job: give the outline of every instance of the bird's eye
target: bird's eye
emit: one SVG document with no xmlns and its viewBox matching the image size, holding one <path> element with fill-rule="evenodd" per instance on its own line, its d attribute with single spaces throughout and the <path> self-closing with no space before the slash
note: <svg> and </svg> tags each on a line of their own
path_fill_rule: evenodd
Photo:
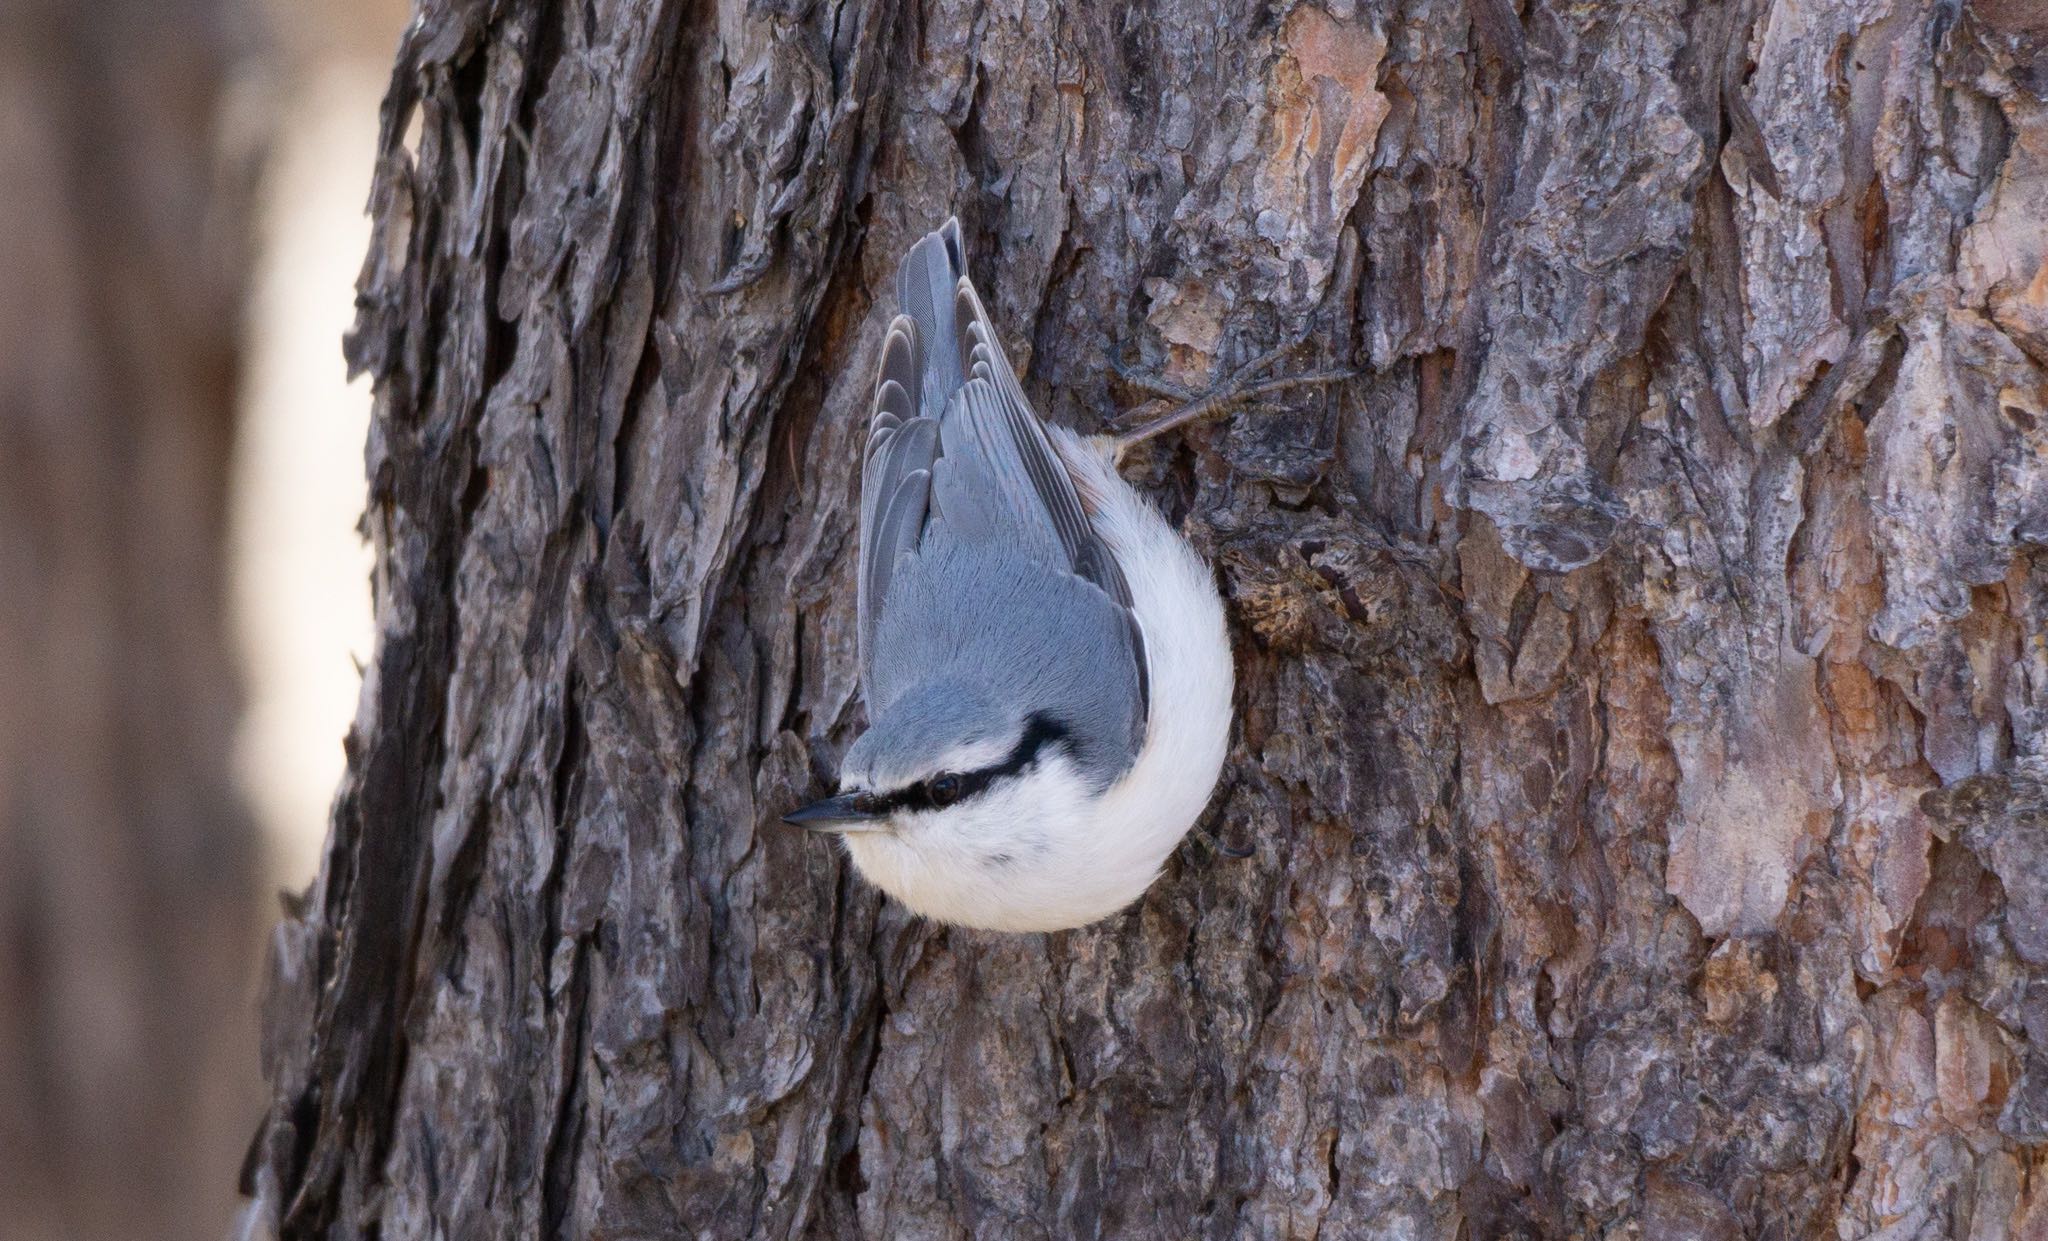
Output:
<svg viewBox="0 0 2048 1241">
<path fill-rule="evenodd" d="M 928 784 L 928 792 L 932 804 L 938 807 L 949 806 L 959 800 L 964 791 L 964 781 L 960 775 L 953 773 L 945 773 L 931 779 Z"/>
</svg>

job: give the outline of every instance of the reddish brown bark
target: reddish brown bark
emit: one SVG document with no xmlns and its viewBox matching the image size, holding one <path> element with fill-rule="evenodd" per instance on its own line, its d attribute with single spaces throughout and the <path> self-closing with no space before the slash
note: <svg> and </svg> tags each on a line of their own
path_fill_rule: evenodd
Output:
<svg viewBox="0 0 2048 1241">
<path fill-rule="evenodd" d="M 323 876 L 284 928 L 268 1027 L 275 1100 L 254 1183 L 287 1235 L 856 1236 L 2018 1236 L 2040 1228 L 2044 991 L 2035 895 L 2048 858 L 2036 811 L 2048 744 L 2048 508 L 2041 328 L 2044 28 L 2026 5 L 1922 2 L 1206 5 L 506 3 L 426 5 L 395 70 L 353 357 L 379 387 L 371 460 L 381 634 Z M 860 887 L 829 847 L 774 823 L 827 776 L 861 719 L 852 661 L 854 460 L 891 270 L 909 239 L 957 209 L 1006 343 L 1050 417 L 1088 431 L 1140 398 L 1115 376 L 1120 361 L 1199 387 L 1297 336 L 1301 364 L 1367 373 L 1180 437 L 1130 469 L 1218 563 L 1236 630 L 1241 726 L 1210 825 L 1257 856 L 1223 864 L 1190 845 L 1140 908 L 1087 932 L 1012 938 L 922 926 Z"/>
</svg>

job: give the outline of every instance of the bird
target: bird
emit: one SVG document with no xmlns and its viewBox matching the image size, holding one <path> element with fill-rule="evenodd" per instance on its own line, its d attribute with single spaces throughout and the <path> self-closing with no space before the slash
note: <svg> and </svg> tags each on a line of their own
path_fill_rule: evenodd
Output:
<svg viewBox="0 0 2048 1241">
<path fill-rule="evenodd" d="M 912 245 L 897 269 L 898 312 L 883 333 L 862 468 L 856 598 L 858 672 L 869 724 L 843 755 L 836 794 L 784 815 L 786 823 L 838 837 L 858 874 L 918 915 L 952 925 L 1006 932 L 1052 932 L 1100 922 L 1137 902 L 1205 808 L 1219 779 L 1231 731 L 1234 667 L 1215 574 L 1172 525 L 1115 471 L 1117 440 L 1082 436 L 1038 418 L 1022 388 L 970 276 L 956 216 Z"/>
</svg>

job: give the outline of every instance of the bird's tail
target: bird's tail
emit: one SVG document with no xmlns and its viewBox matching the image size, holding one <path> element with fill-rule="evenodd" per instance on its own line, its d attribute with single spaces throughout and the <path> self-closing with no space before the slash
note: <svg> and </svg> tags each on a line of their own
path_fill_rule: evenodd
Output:
<svg viewBox="0 0 2048 1241">
<path fill-rule="evenodd" d="M 967 269 L 956 216 L 918 241 L 900 263 L 897 281 L 901 307 L 916 323 L 918 351 L 922 367 L 921 414 L 938 419 L 953 393 L 964 384 L 956 295 L 957 285 Z"/>
</svg>

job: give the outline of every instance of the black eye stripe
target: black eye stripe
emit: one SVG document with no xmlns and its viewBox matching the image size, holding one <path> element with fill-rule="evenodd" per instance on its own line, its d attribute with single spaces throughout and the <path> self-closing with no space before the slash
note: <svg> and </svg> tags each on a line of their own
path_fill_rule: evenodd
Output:
<svg viewBox="0 0 2048 1241">
<path fill-rule="evenodd" d="M 1009 756 L 999 764 L 974 775 L 985 775 L 992 779 L 1016 774 L 1037 760 L 1044 747 L 1067 740 L 1069 733 L 1067 727 L 1055 718 L 1044 714 L 1033 714 L 1028 720 L 1023 734 Z"/>
<path fill-rule="evenodd" d="M 1047 746 L 1066 741 L 1070 734 L 1065 724 L 1050 715 L 1034 714 L 1028 720 L 1023 734 L 1008 756 L 993 766 L 966 773 L 941 773 L 959 780 L 959 792 L 943 805 L 957 804 L 979 793 L 997 781 L 1020 773 L 1036 761 Z M 898 809 L 931 810 L 943 804 L 932 796 L 932 780 L 927 780 L 887 794 L 872 795 L 872 812 L 885 813 Z"/>
</svg>

